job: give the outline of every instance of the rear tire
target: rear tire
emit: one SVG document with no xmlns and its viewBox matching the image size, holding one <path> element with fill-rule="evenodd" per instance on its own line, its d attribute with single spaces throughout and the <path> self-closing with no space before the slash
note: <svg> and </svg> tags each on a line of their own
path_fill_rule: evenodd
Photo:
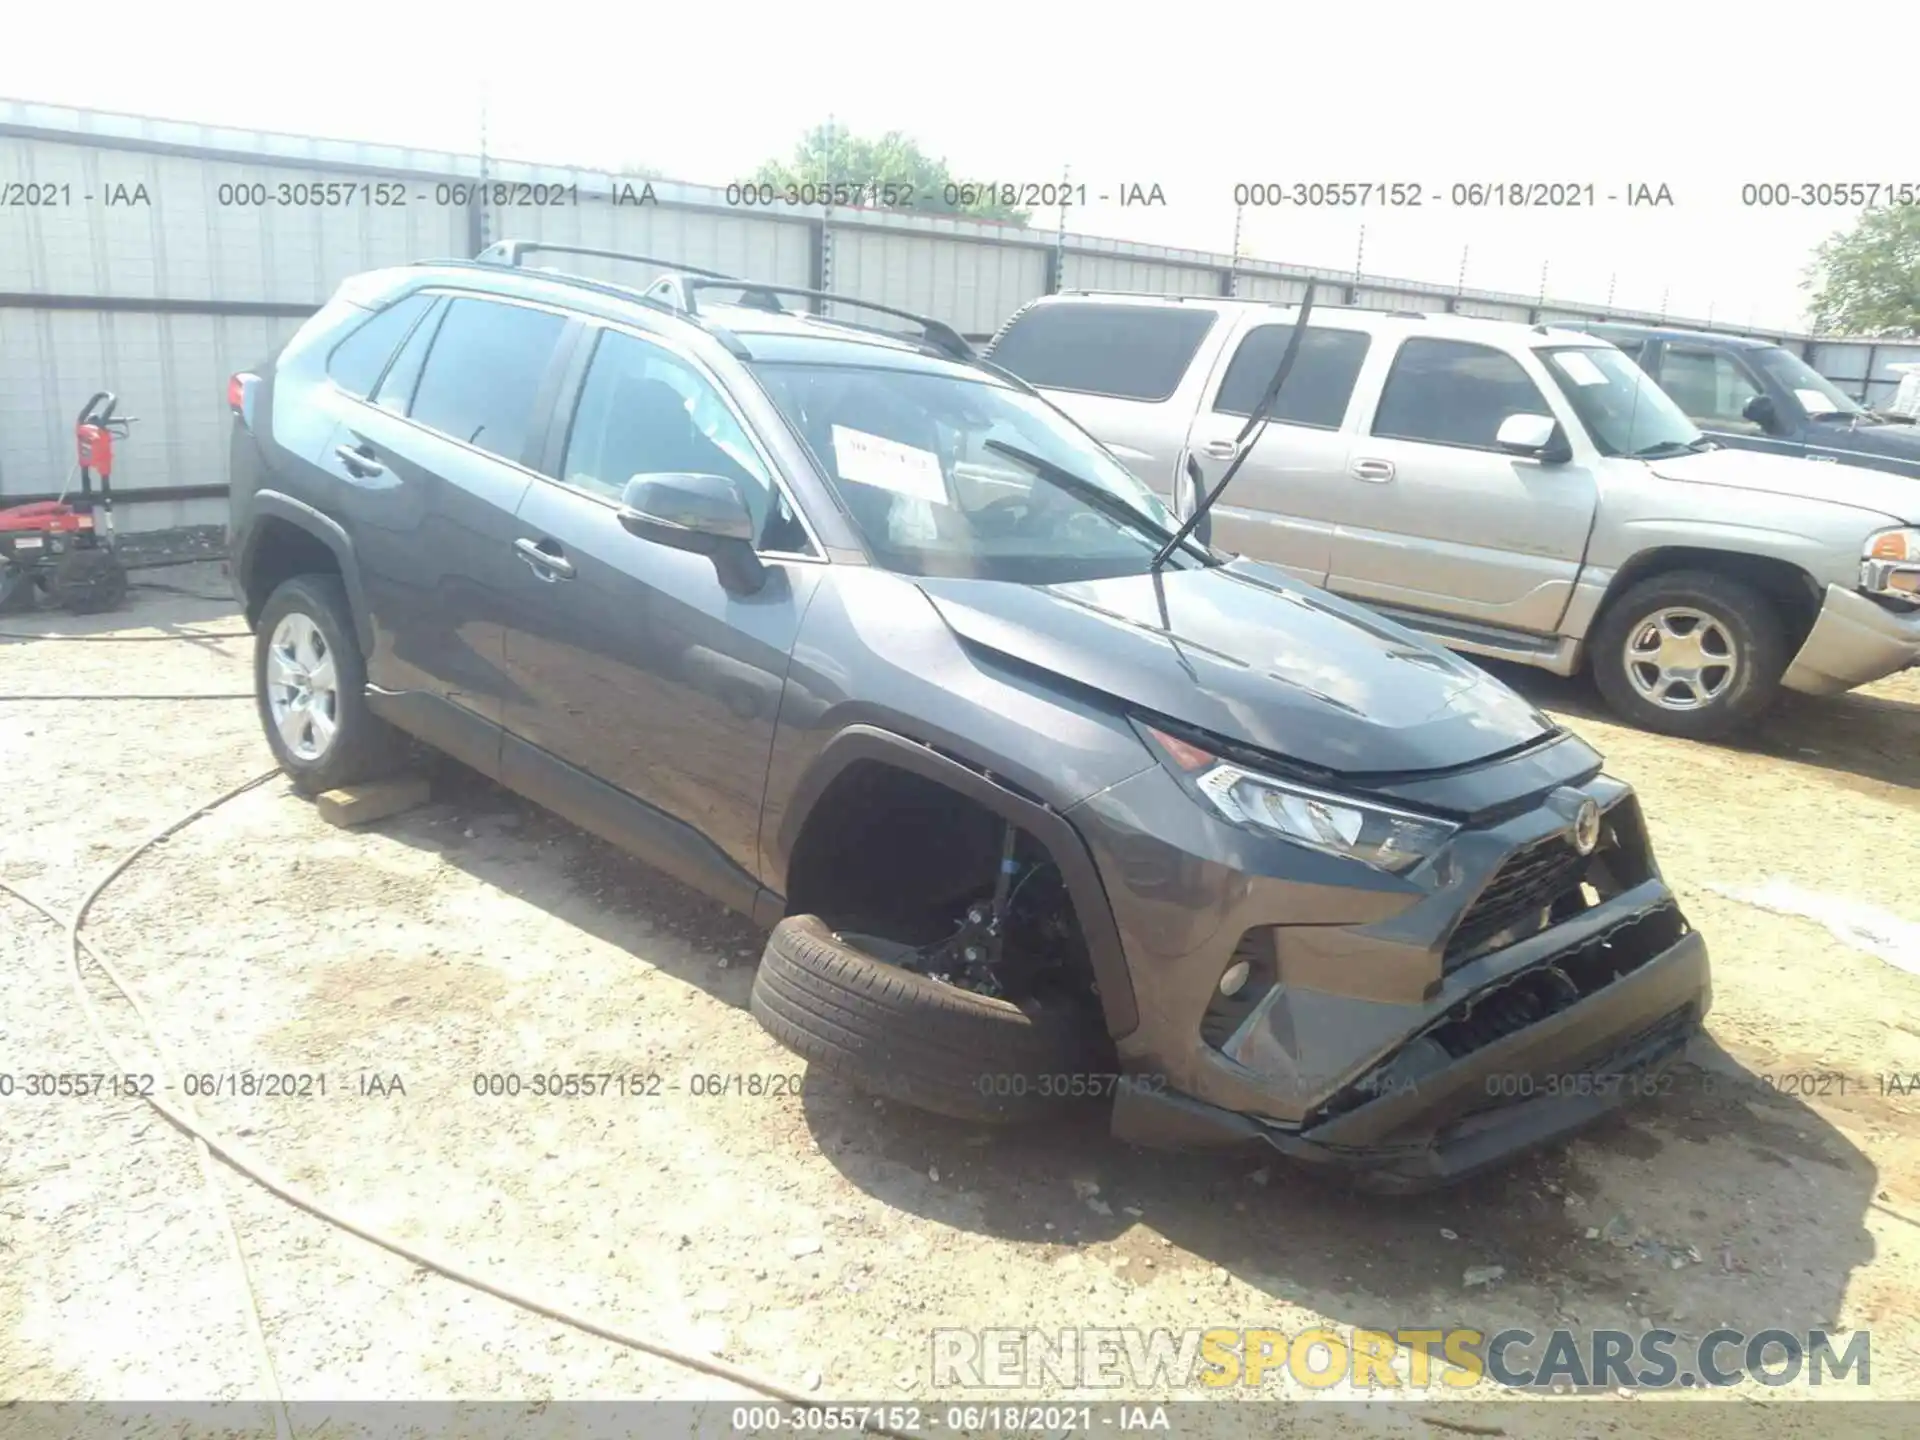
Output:
<svg viewBox="0 0 1920 1440">
<path fill-rule="evenodd" d="M 1771 704 L 1788 661 L 1786 629 L 1778 610 L 1764 594 L 1737 578 L 1709 571 L 1674 571 L 1642 580 L 1608 607 L 1595 630 L 1591 655 L 1596 685 L 1611 708 L 1640 728 L 1689 739 L 1715 739 L 1751 725 Z"/>
<path fill-rule="evenodd" d="M 780 922 L 769 939 L 752 991 L 750 1009 L 771 1034 L 811 1063 L 872 1092 L 933 1113 L 989 1123 L 1027 1122 L 1070 1113 L 1113 1091 L 1110 1045 L 1095 1011 L 1063 1001 L 1019 1007 L 879 962 L 842 940 L 818 917 L 803 914 Z"/>
<path fill-rule="evenodd" d="M 312 794 L 389 775 L 404 766 L 408 751 L 407 737 L 372 712 L 365 697 L 366 674 L 344 588 L 337 575 L 309 574 L 284 581 L 268 598 L 257 623 L 254 666 L 257 708 L 270 749 L 296 789 Z"/>
</svg>

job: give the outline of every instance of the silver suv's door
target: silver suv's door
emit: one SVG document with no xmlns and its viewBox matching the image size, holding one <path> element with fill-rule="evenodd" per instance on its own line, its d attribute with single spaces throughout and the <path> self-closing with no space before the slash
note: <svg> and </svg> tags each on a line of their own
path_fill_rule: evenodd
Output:
<svg viewBox="0 0 1920 1440">
<path fill-rule="evenodd" d="M 1581 435 L 1572 459 L 1556 463 L 1504 453 L 1494 442 L 1502 422 L 1516 414 L 1550 415 L 1567 435 L 1578 429 L 1570 410 L 1547 393 L 1553 386 L 1532 355 L 1463 340 L 1415 335 L 1404 338 L 1392 354 L 1376 356 L 1365 389 L 1379 388 L 1379 400 L 1359 424 L 1348 459 L 1348 484 L 1355 499 L 1333 537 L 1330 588 L 1359 599 L 1539 634 L 1553 634 L 1568 603 L 1584 554 L 1598 496 L 1592 453 Z"/>
<path fill-rule="evenodd" d="M 1220 548 L 1277 564 L 1310 583 L 1323 586 L 1328 577 L 1334 529 L 1352 489 L 1344 480 L 1350 437 L 1344 426 L 1372 337 L 1362 330 L 1311 323 L 1272 415 L 1229 489 L 1211 511 L 1213 543 Z M 1273 311 L 1253 310 L 1241 320 L 1225 360 L 1214 367 L 1187 440 L 1211 489 L 1235 456 L 1234 441 L 1269 382 L 1295 329 L 1291 319 L 1272 319 Z"/>
</svg>

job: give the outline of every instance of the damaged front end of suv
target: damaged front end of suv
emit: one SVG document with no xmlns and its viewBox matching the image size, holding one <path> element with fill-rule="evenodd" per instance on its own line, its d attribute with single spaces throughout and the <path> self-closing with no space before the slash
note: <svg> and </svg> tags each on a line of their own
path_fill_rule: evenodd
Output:
<svg viewBox="0 0 1920 1440">
<path fill-rule="evenodd" d="M 1562 732 L 1486 766 L 1383 783 L 1365 794 L 1321 799 L 1294 785 L 1277 804 L 1330 839 L 1322 864 L 1302 867 L 1300 838 L 1262 842 L 1249 815 L 1261 792 L 1241 778 L 1251 757 L 1217 758 L 1189 739 L 1166 736 L 1167 765 L 1086 801 L 1072 816 L 1098 852 L 1113 855 L 1108 893 L 1155 957 L 1133 969 L 1143 1025 L 1121 1043 L 1122 1064 L 1139 1077 L 1118 1094 L 1113 1128 L 1124 1139 L 1164 1147 L 1265 1142 L 1291 1158 L 1339 1167 L 1389 1190 L 1450 1181 L 1570 1132 L 1618 1104 L 1657 1093 L 1712 1003 L 1706 950 L 1658 872 L 1636 796 L 1578 739 Z M 1349 843 L 1395 822 L 1436 842 L 1426 855 L 1363 855 Z M 1205 926 L 1172 924 L 1162 897 L 1178 888 Z M 1192 797 L 1237 790 L 1251 802 L 1211 814 Z M 1183 835 L 1179 861 L 1147 836 Z M 1408 800 L 1421 806 L 1416 822 L 1398 821 Z M 1291 856 L 1262 855 L 1268 844 L 1289 846 Z"/>
</svg>

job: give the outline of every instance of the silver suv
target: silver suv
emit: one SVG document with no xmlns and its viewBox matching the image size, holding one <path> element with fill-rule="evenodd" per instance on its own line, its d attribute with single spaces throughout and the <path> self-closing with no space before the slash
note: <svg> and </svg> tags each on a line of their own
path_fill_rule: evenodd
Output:
<svg viewBox="0 0 1920 1440">
<path fill-rule="evenodd" d="M 1639 726 L 1700 739 L 1725 733 L 1758 716 L 1779 687 L 1823 695 L 1869 683 L 1920 659 L 1920 480 L 1874 470 L 1724 449 L 1708 439 L 1632 361 L 1610 343 L 1574 331 L 1452 316 L 1315 306 L 1276 412 L 1208 519 L 1220 547 L 1279 564 L 1306 581 L 1360 601 L 1461 651 L 1532 664 L 1566 676 L 1589 664 L 1608 703 Z M 1249 301 L 1082 293 L 1046 297 L 1017 312 L 995 339 L 989 358 L 1039 388 L 1186 515 L 1237 455 L 1236 438 L 1291 335 L 1298 308 Z"/>
</svg>

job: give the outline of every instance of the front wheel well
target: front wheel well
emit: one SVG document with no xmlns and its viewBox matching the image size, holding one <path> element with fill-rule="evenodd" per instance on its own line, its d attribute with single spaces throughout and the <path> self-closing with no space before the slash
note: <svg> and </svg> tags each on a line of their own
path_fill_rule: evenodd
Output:
<svg viewBox="0 0 1920 1440">
<path fill-rule="evenodd" d="M 1790 654 L 1796 653 L 1812 629 L 1824 598 L 1823 589 L 1811 574 L 1792 562 L 1769 556 L 1699 547 L 1664 546 L 1637 553 L 1616 573 L 1588 631 L 1589 638 L 1597 632 L 1609 611 L 1638 584 L 1655 576 L 1680 571 L 1706 571 L 1737 579 L 1761 593 L 1772 605 L 1782 624 Z"/>
<path fill-rule="evenodd" d="M 343 574 L 340 562 L 332 547 L 309 531 L 281 516 L 265 515 L 255 522 L 258 528 L 239 579 L 246 599 L 245 617 L 250 626 L 256 624 L 270 596 L 284 582 L 302 574 Z"/>
<path fill-rule="evenodd" d="M 786 874 L 786 913 L 816 915 L 831 927 L 862 930 L 914 947 L 933 947 L 950 938 L 976 904 L 991 905 L 1011 829 L 1014 869 L 1009 871 L 1005 952 L 1008 965 L 1041 977 L 1048 988 L 1064 988 L 1097 1004 L 1098 990 L 1082 924 L 1058 861 L 1044 842 L 979 801 L 933 779 L 873 758 L 854 760 L 831 780 L 810 809 L 794 843 Z"/>
</svg>

